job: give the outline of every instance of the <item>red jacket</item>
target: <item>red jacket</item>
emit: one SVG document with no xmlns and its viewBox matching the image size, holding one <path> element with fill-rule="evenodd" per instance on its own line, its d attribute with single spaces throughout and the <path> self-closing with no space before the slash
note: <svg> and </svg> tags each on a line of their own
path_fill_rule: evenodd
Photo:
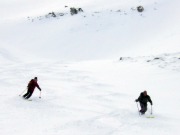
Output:
<svg viewBox="0 0 180 135">
<path fill-rule="evenodd" d="M 41 89 L 38 84 L 36 80 L 32 79 L 29 83 L 27 87 L 28 87 L 28 90 L 33 92 L 36 86 L 41 92 Z"/>
</svg>

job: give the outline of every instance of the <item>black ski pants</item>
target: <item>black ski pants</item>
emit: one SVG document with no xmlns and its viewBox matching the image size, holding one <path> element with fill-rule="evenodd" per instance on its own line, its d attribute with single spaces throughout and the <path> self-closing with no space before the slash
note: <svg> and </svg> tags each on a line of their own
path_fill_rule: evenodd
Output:
<svg viewBox="0 0 180 135">
<path fill-rule="evenodd" d="M 140 114 L 145 114 L 145 113 L 147 110 L 147 104 L 140 103 L 141 108 L 140 112 L 142 113 Z"/>
<path fill-rule="evenodd" d="M 22 96 L 26 99 L 30 98 L 33 93 L 33 91 L 28 90 L 26 94 L 25 94 Z"/>
</svg>

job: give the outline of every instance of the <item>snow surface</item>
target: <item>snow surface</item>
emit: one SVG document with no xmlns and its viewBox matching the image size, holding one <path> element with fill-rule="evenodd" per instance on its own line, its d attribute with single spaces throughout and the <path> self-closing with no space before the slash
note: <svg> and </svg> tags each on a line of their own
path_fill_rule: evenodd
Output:
<svg viewBox="0 0 180 135">
<path fill-rule="evenodd" d="M 179 9 L 180 1 L 176 0 L 171 1 L 167 0 L 97 0 L 77 1 L 69 0 L 54 1 L 44 0 L 0 0 L 0 62 L 1 66 L 0 71 L 0 135 L 98 135 L 150 135 L 154 134 L 167 135 L 174 135 L 180 133 L 179 125 L 180 117 L 180 94 L 179 90 L 180 86 L 180 26 Z M 134 101 L 144 89 L 151 96 L 153 103 L 152 109 L 148 103 L 148 110 L 145 116 L 139 116 L 137 105 Z M 39 78 L 39 84 L 42 89 L 42 99 L 39 98 L 40 92 L 36 89 L 31 98 L 32 101 L 23 100 L 19 95 L 25 90 L 29 80 L 36 76 Z M 69 12 L 70 7 L 82 8 L 85 12 L 72 16 Z M 144 6 L 145 10 L 141 13 L 136 11 L 136 7 L 140 5 Z M 52 12 L 65 15 L 54 18 L 48 15 Z M 146 118 L 146 116 L 150 116 L 151 109 L 155 118 Z"/>
</svg>

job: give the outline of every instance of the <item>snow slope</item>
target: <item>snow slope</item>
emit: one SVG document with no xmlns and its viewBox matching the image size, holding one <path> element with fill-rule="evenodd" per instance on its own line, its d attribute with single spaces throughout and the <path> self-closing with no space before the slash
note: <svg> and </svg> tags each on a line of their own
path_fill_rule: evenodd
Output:
<svg viewBox="0 0 180 135">
<path fill-rule="evenodd" d="M 180 39 L 179 41 L 180 21 L 179 17 L 180 10 L 178 6 L 180 2 L 177 0 L 170 1 L 166 0 L 156 0 L 152 1 L 146 0 L 94 0 L 82 1 L 78 0 L 74 1 L 70 0 L 53 1 L 45 0 L 0 0 L 0 10 L 1 14 L 0 23 L 0 62 L 1 66 L 0 71 L 0 135 L 7 135 L 94 135 L 150 135 L 154 134 L 167 135 L 179 134 L 180 109 L 178 105 L 180 101 L 179 85 L 180 77 Z M 151 107 L 148 103 L 148 110 L 145 116 L 139 116 L 137 105 L 134 101 L 143 90 L 147 90 L 153 101 L 152 109 L 154 118 L 145 118 L 150 115 Z M 36 89 L 30 101 L 23 100 L 19 95 L 25 90 L 29 80 L 37 75 L 39 79 L 39 84 L 42 89 L 42 98 L 39 97 L 40 92 Z M 77 15 L 71 16 L 69 12 L 69 7 L 80 7 L 85 11 Z M 55 18 L 51 17 L 47 18 L 45 16 L 52 12 L 66 14 Z M 143 5 L 146 10 L 142 13 L 138 13 L 135 9 L 138 5 Z"/>
<path fill-rule="evenodd" d="M 0 123 L 1 127 L 0 133 L 8 135 L 13 134 L 21 135 L 25 134 L 46 135 L 57 135 L 61 134 L 66 135 L 97 135 L 101 134 L 106 135 L 117 135 L 121 134 L 128 135 L 159 134 L 163 135 L 176 134 L 179 130 L 180 109 L 178 105 L 179 99 L 179 81 L 180 71 L 179 60 L 175 61 L 174 65 L 170 66 L 167 68 L 160 68 L 158 62 L 154 66 L 152 63 L 146 62 L 146 58 L 141 59 L 133 58 L 134 61 L 125 60 L 121 61 L 93 61 L 69 63 L 50 63 L 29 63 L 5 65 L 1 67 L 1 98 L 0 102 L 1 106 L 1 119 Z M 151 109 L 149 104 L 149 109 L 145 116 L 138 116 L 137 107 L 134 101 L 145 88 L 148 92 L 153 100 L 153 113 L 154 119 L 147 119 L 146 116 L 149 116 Z M 33 75 L 38 75 L 39 79 L 39 83 L 42 89 L 42 98 L 38 99 L 40 91 L 36 90 L 32 97 L 32 101 L 26 101 L 17 95 L 25 89 L 28 79 Z M 175 64 L 179 70 L 172 70 Z"/>
<path fill-rule="evenodd" d="M 19 1 L 12 1 L 13 4 L 3 1 L 4 2 L 0 5 L 7 8 L 0 8 L 0 12 L 5 13 L 1 19 L 0 33 L 2 46 L 6 46 L 9 51 L 16 56 L 22 59 L 22 55 L 26 59 L 39 58 L 65 60 L 77 60 L 117 58 L 120 55 L 127 56 L 134 55 L 132 56 L 143 55 L 152 55 L 164 53 L 172 53 L 177 52 L 180 48 L 179 32 L 180 30 L 179 26 L 180 20 L 178 16 L 179 12 L 180 12 L 178 6 L 179 2 L 178 0 L 174 0 L 174 2 L 157 0 L 151 2 L 147 0 L 146 1 L 132 0 L 127 1 L 121 0 L 107 1 L 93 1 L 83 2 L 79 1 L 75 2 L 69 1 L 55 1 L 51 2 L 45 1 L 38 1 L 38 2 L 26 0 L 28 2 L 17 0 Z M 58 18 L 44 19 L 40 20 L 35 18 L 46 15 L 52 11 L 60 13 L 67 13 L 67 15 Z M 69 12 L 70 7 L 81 7 L 85 12 L 72 17 Z M 142 4 L 146 10 L 142 13 L 139 13 L 135 10 L 131 10 Z M 30 17 L 33 21 L 33 22 L 27 18 Z M 68 8 L 64 8 L 66 4 Z"/>
</svg>

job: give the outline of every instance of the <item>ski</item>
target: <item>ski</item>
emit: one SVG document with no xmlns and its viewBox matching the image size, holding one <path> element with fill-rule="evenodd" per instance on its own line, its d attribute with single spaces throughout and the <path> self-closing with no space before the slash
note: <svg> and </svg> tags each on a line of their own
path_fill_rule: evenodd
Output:
<svg viewBox="0 0 180 135">
<path fill-rule="evenodd" d="M 28 101 L 32 101 L 32 99 L 25 99 Z"/>
<path fill-rule="evenodd" d="M 27 101 L 32 101 L 32 99 L 28 99 L 22 98 Z"/>
<path fill-rule="evenodd" d="M 32 99 L 25 99 L 23 96 L 22 98 L 27 101 L 32 101 Z"/>
<path fill-rule="evenodd" d="M 146 118 L 156 118 L 153 116 L 146 116 Z"/>
</svg>

